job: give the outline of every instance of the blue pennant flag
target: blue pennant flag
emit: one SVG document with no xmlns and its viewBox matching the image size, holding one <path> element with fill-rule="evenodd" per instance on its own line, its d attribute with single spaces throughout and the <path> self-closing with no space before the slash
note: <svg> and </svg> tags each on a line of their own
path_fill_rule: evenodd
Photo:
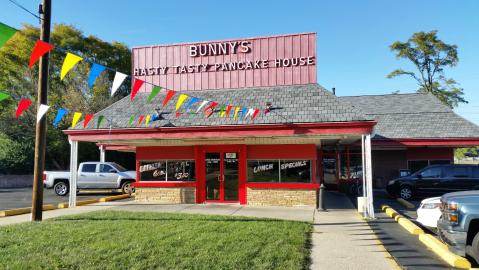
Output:
<svg viewBox="0 0 479 270">
<path fill-rule="evenodd" d="M 190 101 L 187 104 L 183 109 L 183 111 L 187 111 L 192 105 L 198 101 L 199 101 L 199 98 L 195 97 L 191 97 Z"/>
<path fill-rule="evenodd" d="M 244 118 L 246 115 L 248 111 L 248 108 L 244 107 L 241 109 L 241 116 Z"/>
<path fill-rule="evenodd" d="M 159 120 L 159 116 L 158 113 L 153 113 L 151 117 L 151 121 L 153 121 L 151 122 Z"/>
<path fill-rule="evenodd" d="M 53 126 L 56 127 L 57 127 L 62 118 L 68 113 L 68 110 L 64 108 L 60 108 L 57 113 L 55 118 L 53 122 Z"/>
<path fill-rule="evenodd" d="M 88 87 L 91 89 L 97 77 L 106 69 L 104 66 L 94 63 L 93 63 L 91 68 L 88 80 Z"/>
</svg>

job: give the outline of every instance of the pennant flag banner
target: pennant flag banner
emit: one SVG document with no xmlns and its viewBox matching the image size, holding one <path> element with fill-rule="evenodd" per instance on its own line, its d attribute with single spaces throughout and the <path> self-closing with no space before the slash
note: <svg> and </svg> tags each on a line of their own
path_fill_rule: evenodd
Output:
<svg viewBox="0 0 479 270">
<path fill-rule="evenodd" d="M 91 68 L 90 71 L 88 81 L 88 87 L 91 89 L 93 86 L 94 82 L 95 82 L 97 77 L 106 69 L 104 66 L 94 63 L 93 63 Z"/>
<path fill-rule="evenodd" d="M 42 118 L 46 113 L 50 107 L 50 106 L 42 104 L 41 104 L 37 112 L 37 123 L 39 123 Z"/>
<path fill-rule="evenodd" d="M 197 109 L 196 112 L 196 113 L 200 113 L 198 112 L 208 103 L 210 102 L 206 100 L 204 100 Z"/>
<path fill-rule="evenodd" d="M 158 113 L 154 113 L 152 116 L 151 120 L 152 122 L 155 121 L 159 120 L 160 118 Z"/>
<path fill-rule="evenodd" d="M 176 118 L 179 118 L 182 114 L 182 113 L 177 111 L 175 115 L 176 115 Z"/>
<path fill-rule="evenodd" d="M 2 101 L 10 97 L 8 94 L 1 92 L 0 93 L 0 101 Z"/>
<path fill-rule="evenodd" d="M 135 79 L 133 87 L 130 98 L 131 98 L 131 102 L 132 101 L 141 87 L 144 83 L 144 81 L 139 79 Z"/>
<path fill-rule="evenodd" d="M 254 120 L 258 114 L 260 110 L 259 109 L 255 109 L 255 110 L 252 116 L 252 120 Z"/>
<path fill-rule="evenodd" d="M 134 115 L 131 115 L 129 121 L 129 125 L 131 126 L 134 120 Z"/>
<path fill-rule="evenodd" d="M 83 59 L 81 57 L 71 53 L 67 53 L 67 54 L 64 60 L 61 70 L 60 79 L 63 80 L 66 75 L 77 63 Z"/>
<path fill-rule="evenodd" d="M 236 107 L 234 114 L 234 119 L 236 120 L 238 117 L 239 110 L 242 109 L 240 107 Z"/>
<path fill-rule="evenodd" d="M 206 111 L 205 114 L 206 118 L 208 118 L 213 114 L 214 110 L 212 109 L 213 110 Z"/>
<path fill-rule="evenodd" d="M 233 106 L 229 105 L 228 105 L 226 109 L 226 112 L 225 113 L 227 117 L 228 117 Z"/>
<path fill-rule="evenodd" d="M 62 119 L 68 112 L 68 110 L 64 108 L 60 108 L 57 112 L 56 116 L 53 122 L 53 126 L 56 127 L 57 127 L 59 123 Z"/>
<path fill-rule="evenodd" d="M 141 125 L 142 122 L 144 118 L 144 115 L 140 115 L 139 119 L 137 123 L 137 125 Z"/>
<path fill-rule="evenodd" d="M 211 109 L 211 111 L 214 111 L 214 108 L 219 104 L 216 102 L 210 102 L 212 103 L 203 110 L 206 112 Z"/>
<path fill-rule="evenodd" d="M 150 103 L 155 96 L 160 92 L 161 88 L 160 86 L 154 86 L 150 94 L 147 99 L 147 102 Z"/>
<path fill-rule="evenodd" d="M 190 100 L 184 108 L 184 111 L 188 110 L 193 104 L 199 101 L 199 98 L 193 97 L 192 96 Z"/>
<path fill-rule="evenodd" d="M 242 107 L 241 114 L 242 118 L 246 118 L 245 117 L 248 111 L 248 108 L 244 107 L 243 109 Z"/>
<path fill-rule="evenodd" d="M 100 115 L 97 120 L 97 129 L 100 127 L 102 122 L 103 122 L 104 118 L 104 116 L 102 115 Z"/>
<path fill-rule="evenodd" d="M 145 119 L 145 124 L 148 128 L 149 125 L 150 119 L 150 114 L 148 114 Z"/>
<path fill-rule="evenodd" d="M 2 23 L 0 23 L 0 49 L 17 31 L 17 30 L 13 28 Z"/>
<path fill-rule="evenodd" d="M 176 104 L 175 110 L 178 111 L 178 110 L 181 106 L 183 102 L 184 102 L 187 97 L 188 99 L 188 95 L 184 94 L 181 94 L 178 99 L 177 103 Z"/>
<path fill-rule="evenodd" d="M 83 128 L 86 128 L 87 127 L 89 122 L 92 120 L 93 116 L 93 114 L 89 114 L 85 115 L 83 126 Z"/>
<path fill-rule="evenodd" d="M 252 116 L 255 110 L 251 108 L 249 109 L 248 110 L 246 114 L 245 117 Z"/>
<path fill-rule="evenodd" d="M 29 66 L 27 67 L 31 68 L 39 59 L 41 57 L 45 54 L 52 50 L 54 47 L 54 46 L 46 42 L 39 40 L 38 39 L 32 51 L 32 53 L 30 57 Z"/>
<path fill-rule="evenodd" d="M 222 104 L 220 108 L 220 114 L 219 112 L 220 117 L 224 117 L 226 112 L 226 105 L 224 104 Z"/>
<path fill-rule="evenodd" d="M 82 113 L 80 112 L 75 112 L 72 120 L 72 128 L 74 128 L 79 121 L 82 115 Z"/>
<path fill-rule="evenodd" d="M 172 90 L 168 90 L 167 94 L 163 102 L 162 107 L 165 107 L 166 105 L 176 93 L 176 92 Z"/>
<path fill-rule="evenodd" d="M 113 96 L 115 92 L 116 92 L 123 82 L 126 79 L 127 75 L 116 71 L 114 79 L 112 86 L 111 92 L 111 96 Z"/>
<path fill-rule="evenodd" d="M 17 108 L 15 116 L 17 117 L 15 118 L 19 118 L 19 117 L 32 103 L 32 101 L 28 99 L 21 99 Z"/>
</svg>

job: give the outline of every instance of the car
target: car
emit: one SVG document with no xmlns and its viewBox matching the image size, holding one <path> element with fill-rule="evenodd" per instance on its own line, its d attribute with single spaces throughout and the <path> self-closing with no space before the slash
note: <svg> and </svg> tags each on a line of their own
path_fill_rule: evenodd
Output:
<svg viewBox="0 0 479 270">
<path fill-rule="evenodd" d="M 417 217 L 416 221 L 425 226 L 431 228 L 435 228 L 437 227 L 437 223 L 441 215 L 440 204 L 441 206 L 440 197 L 431 197 L 433 198 L 429 198 L 422 200 L 420 205 L 417 211 Z"/>
<path fill-rule="evenodd" d="M 448 245 L 448 249 L 457 255 L 464 257 L 469 256 L 479 263 L 479 191 L 464 191 L 462 192 L 455 192 L 446 194 L 441 197 L 441 217 L 437 224 L 437 231 L 441 240 Z"/>
<path fill-rule="evenodd" d="M 406 200 L 412 199 L 416 197 L 427 197 L 440 196 L 446 193 L 453 192 L 479 189 L 479 165 L 431 165 L 420 170 L 410 175 L 389 181 L 386 189 L 389 194 L 394 197 L 400 197 Z"/>
<path fill-rule="evenodd" d="M 136 171 L 129 171 L 120 165 L 113 162 L 82 162 L 79 166 L 77 174 L 77 192 L 81 189 L 121 189 L 123 193 L 130 194 L 134 192 L 134 188 L 132 183 L 136 181 Z M 60 196 L 65 196 L 69 193 L 70 187 L 70 171 L 45 171 L 43 176 L 44 186 L 47 188 L 53 188 L 55 193 Z"/>
</svg>

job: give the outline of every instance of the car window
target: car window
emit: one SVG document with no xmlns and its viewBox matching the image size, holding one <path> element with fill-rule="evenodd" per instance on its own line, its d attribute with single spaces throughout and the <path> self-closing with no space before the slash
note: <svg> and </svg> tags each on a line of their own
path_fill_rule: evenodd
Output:
<svg viewBox="0 0 479 270">
<path fill-rule="evenodd" d="M 475 178 L 479 178 L 479 167 L 474 167 L 473 169 L 473 173 L 472 177 Z"/>
<path fill-rule="evenodd" d="M 432 168 L 426 169 L 419 174 L 424 178 L 439 178 L 441 177 L 441 173 L 442 171 L 440 167 L 436 167 Z"/>
<path fill-rule="evenodd" d="M 465 178 L 469 177 L 468 167 L 449 167 L 446 171 L 445 175 L 446 177 L 461 178 Z"/>
<path fill-rule="evenodd" d="M 109 165 L 104 164 L 100 164 L 100 170 L 98 170 L 102 173 L 108 173 L 111 171 L 109 170 L 114 170 L 113 167 L 112 167 Z"/>
<path fill-rule="evenodd" d="M 118 171 L 122 172 L 127 171 L 127 169 L 120 165 L 116 163 L 112 163 L 112 166 L 118 170 Z"/>
<path fill-rule="evenodd" d="M 83 172 L 95 172 L 96 166 L 96 164 L 83 164 L 82 171 Z"/>
</svg>

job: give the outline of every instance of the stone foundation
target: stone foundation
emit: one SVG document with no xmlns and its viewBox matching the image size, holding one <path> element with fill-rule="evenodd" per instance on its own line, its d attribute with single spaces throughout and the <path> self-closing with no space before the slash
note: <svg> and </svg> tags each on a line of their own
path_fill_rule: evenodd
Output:
<svg viewBox="0 0 479 270">
<path fill-rule="evenodd" d="M 136 190 L 135 201 L 142 202 L 151 202 L 169 204 L 176 204 L 185 203 L 192 204 L 196 203 L 196 191 L 195 187 L 161 187 L 157 188 L 143 187 L 137 187 Z"/>
<path fill-rule="evenodd" d="M 315 190 L 305 189 L 274 189 L 252 188 L 247 188 L 247 204 L 254 206 L 285 206 L 289 207 L 296 206 L 310 206 L 315 207 L 316 203 L 316 194 Z"/>
</svg>

